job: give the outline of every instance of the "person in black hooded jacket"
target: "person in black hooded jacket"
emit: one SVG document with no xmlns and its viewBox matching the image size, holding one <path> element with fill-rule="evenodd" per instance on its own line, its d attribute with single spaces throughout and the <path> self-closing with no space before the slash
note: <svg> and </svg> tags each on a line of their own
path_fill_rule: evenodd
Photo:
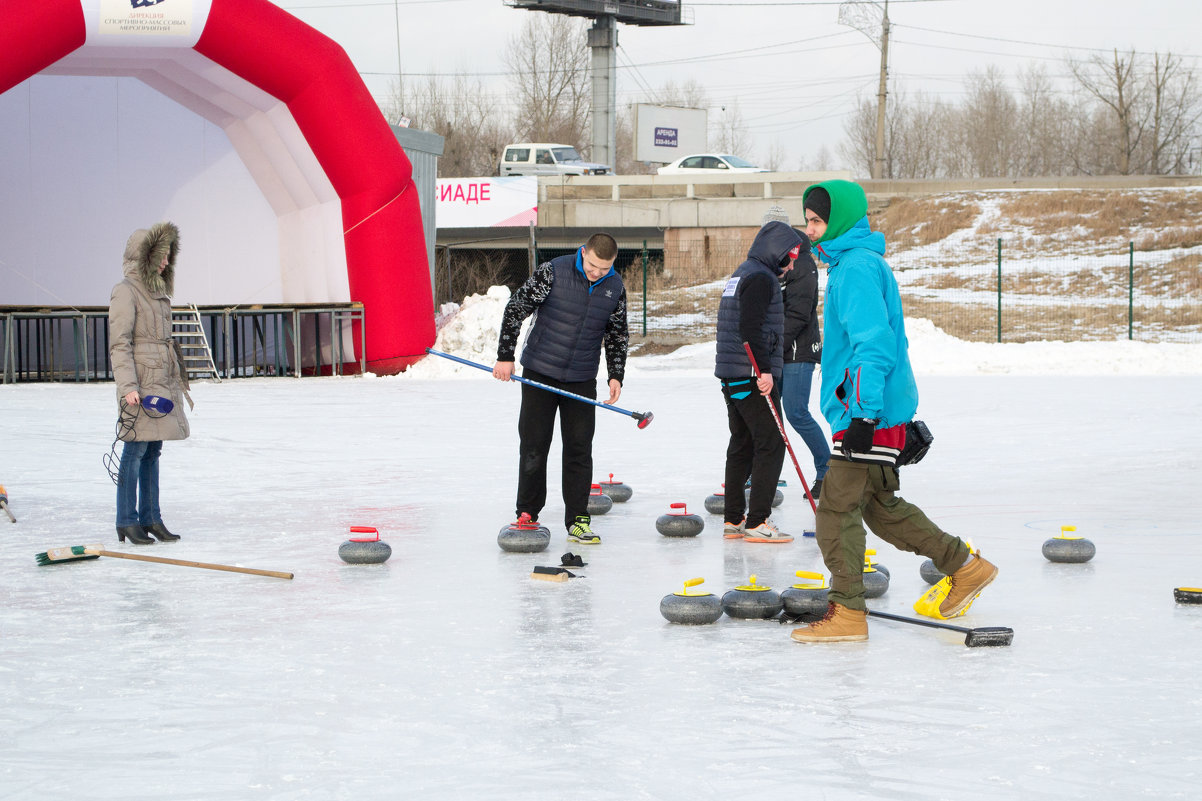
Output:
<svg viewBox="0 0 1202 801">
<path fill-rule="evenodd" d="M 801 245 L 801 235 L 785 223 L 773 221 L 760 228 L 746 258 L 725 284 L 718 312 L 715 376 L 719 378 L 727 408 L 730 434 L 725 467 L 725 536 L 752 542 L 792 542 L 792 537 L 779 531 L 768 519 L 785 455 L 785 445 L 774 418 L 780 415 L 780 384 L 783 373 L 783 303 L 778 277 L 790 270 Z M 757 381 L 743 343 L 749 346 L 762 375 Z M 751 486 L 746 518 L 742 488 L 750 476 Z"/>
<path fill-rule="evenodd" d="M 815 366 L 821 362 L 822 345 L 818 313 L 819 285 L 818 267 L 811 253 L 811 243 L 805 234 L 799 232 L 802 240 L 799 254 L 792 269 L 781 275 L 780 282 L 784 306 L 784 365 L 781 386 L 781 402 L 785 416 L 791 425 L 801 436 L 813 458 L 815 473 L 811 494 L 816 502 L 820 494 L 822 482 L 828 468 L 831 452 L 822 428 L 809 411 L 809 400 Z M 782 207 L 774 206 L 764 215 L 764 225 L 773 220 L 790 223 Z"/>
</svg>

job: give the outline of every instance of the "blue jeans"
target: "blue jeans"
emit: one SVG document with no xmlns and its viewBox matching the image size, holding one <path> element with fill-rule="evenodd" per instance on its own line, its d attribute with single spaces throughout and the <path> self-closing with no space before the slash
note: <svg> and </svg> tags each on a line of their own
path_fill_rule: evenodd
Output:
<svg viewBox="0 0 1202 801">
<path fill-rule="evenodd" d="M 162 441 L 136 441 L 124 443 L 120 462 L 117 492 L 117 526 L 146 525 L 161 522 L 161 514 L 159 506 L 159 458 L 162 448 Z"/>
<path fill-rule="evenodd" d="M 815 365 L 811 362 L 786 363 L 783 368 L 782 385 L 782 405 L 787 420 L 800 435 L 813 456 L 816 473 L 816 480 L 822 480 L 827 472 L 830 458 L 830 449 L 822 429 L 810 413 L 808 407 L 814 369 Z"/>
</svg>

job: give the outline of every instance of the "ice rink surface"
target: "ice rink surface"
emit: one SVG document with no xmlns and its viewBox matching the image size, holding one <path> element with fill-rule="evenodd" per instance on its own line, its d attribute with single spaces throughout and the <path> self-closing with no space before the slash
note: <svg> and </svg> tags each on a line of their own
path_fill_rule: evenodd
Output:
<svg viewBox="0 0 1202 801">
<path fill-rule="evenodd" d="M 701 502 L 721 483 L 726 419 L 718 389 L 704 369 L 657 357 L 633 362 L 619 407 L 656 414 L 646 431 L 622 415 L 599 410 L 593 472 L 633 486 L 633 499 L 594 521 L 602 546 L 566 545 L 554 446 L 546 521 L 552 545 L 542 554 L 502 553 L 495 535 L 514 515 L 519 389 L 487 378 L 249 379 L 194 386 L 193 438 L 165 445 L 162 458 L 163 519 L 183 540 L 139 548 L 115 542 L 113 487 L 101 465 L 116 422 L 113 384 L 0 386 L 0 475 L 19 523 L 0 522 L 0 799 L 649 799 L 811 798 L 818 799 L 1157 799 L 1194 797 L 1200 784 L 1202 608 L 1174 604 L 1173 587 L 1202 585 L 1202 528 L 1193 505 L 1202 454 L 1199 375 L 922 375 L 920 412 L 937 439 L 927 460 L 903 471 L 901 492 L 950 532 L 970 538 L 1002 571 L 960 624 L 1014 628 L 1011 648 L 965 648 L 962 635 L 872 619 L 868 643 L 801 645 L 789 640 L 789 626 L 724 618 L 709 627 L 672 626 L 658 614 L 659 599 L 697 575 L 718 595 L 756 575 L 779 591 L 798 570 L 823 570 L 816 544 L 800 536 L 813 519 L 787 458 L 785 500 L 773 518 L 798 539 L 787 546 L 722 540 L 720 518 L 705 513 Z M 108 558 L 39 568 L 36 552 L 94 542 L 137 553 L 295 572 L 292 581 Z M 925 588 L 917 558 L 868 537 L 894 578 L 875 608 L 906 615 Z M 352 525 L 377 526 L 394 553 L 384 566 L 343 565 L 336 552 Z M 1049 564 L 1039 547 L 1065 524 L 1097 544 L 1097 558 L 1084 565 Z M 653 523 L 676 500 L 705 516 L 706 530 L 694 540 L 664 539 Z M 589 562 L 583 577 L 562 585 L 529 580 L 533 565 L 555 565 L 569 548 Z M 809 481 L 814 471 L 799 436 L 790 434 Z"/>
</svg>

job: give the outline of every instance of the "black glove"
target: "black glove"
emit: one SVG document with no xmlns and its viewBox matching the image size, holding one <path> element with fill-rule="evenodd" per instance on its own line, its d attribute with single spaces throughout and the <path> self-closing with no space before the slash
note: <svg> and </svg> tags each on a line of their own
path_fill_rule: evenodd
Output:
<svg viewBox="0 0 1202 801">
<path fill-rule="evenodd" d="M 864 454 L 871 451 L 876 420 L 864 418 L 853 418 L 850 424 L 844 433 L 842 441 L 844 454 L 851 454 L 855 453 Z"/>
</svg>

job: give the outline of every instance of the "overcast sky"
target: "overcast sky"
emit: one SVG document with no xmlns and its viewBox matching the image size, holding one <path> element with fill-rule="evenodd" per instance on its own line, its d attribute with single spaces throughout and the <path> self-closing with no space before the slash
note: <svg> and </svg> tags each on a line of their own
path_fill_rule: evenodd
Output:
<svg viewBox="0 0 1202 801">
<path fill-rule="evenodd" d="M 876 97 L 880 52 L 865 34 L 839 23 L 839 2 L 731 2 L 684 3 L 693 24 L 676 27 L 619 26 L 618 105 L 647 101 L 649 92 L 668 82 L 695 78 L 708 89 L 711 120 L 736 104 L 755 143 L 746 157 L 761 158 L 775 143 L 786 154 L 782 169 L 812 166 L 818 149 L 825 144 L 835 156 L 846 118 L 861 98 Z M 1027 64 L 1042 63 L 1053 76 L 1065 77 L 1065 57 L 1082 57 L 1116 48 L 1144 53 L 1173 51 L 1197 69 L 1201 52 L 1202 6 L 1197 0 L 1063 0 L 893 0 L 888 4 L 892 30 L 889 50 L 890 90 L 921 91 L 952 101 L 960 99 L 966 74 L 995 64 L 1011 78 Z M 534 12 L 511 8 L 496 0 L 277 0 L 277 4 L 342 44 L 374 94 L 384 96 L 399 67 L 408 75 L 479 75 L 504 103 L 505 82 L 504 47 Z"/>
</svg>

